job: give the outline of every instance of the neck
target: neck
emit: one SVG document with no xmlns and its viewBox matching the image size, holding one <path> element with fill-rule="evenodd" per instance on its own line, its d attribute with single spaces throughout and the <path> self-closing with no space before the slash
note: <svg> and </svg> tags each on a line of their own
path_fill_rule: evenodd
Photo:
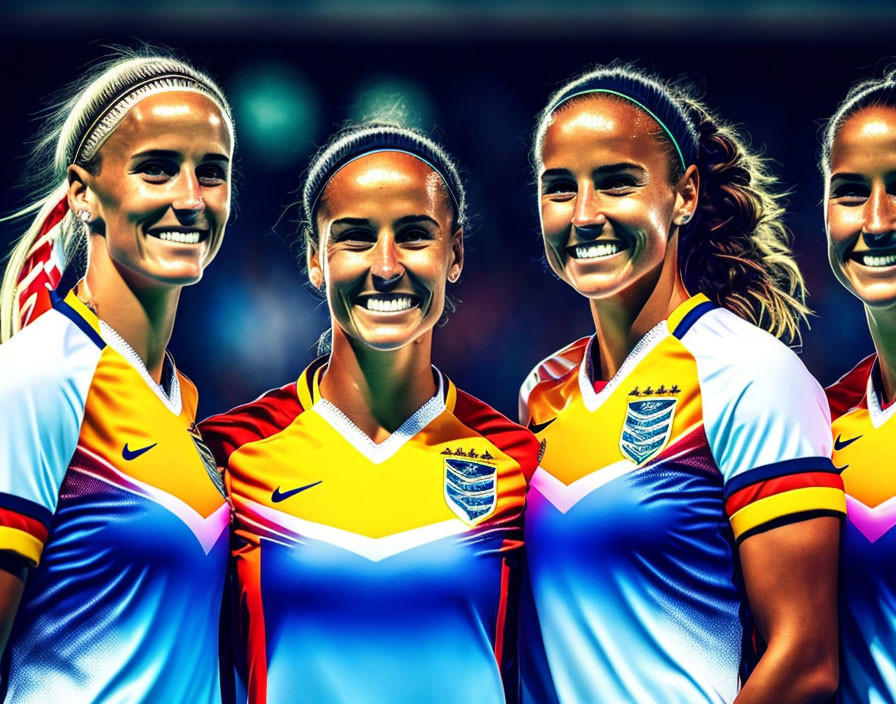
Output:
<svg viewBox="0 0 896 704">
<path fill-rule="evenodd" d="M 680 276 L 677 261 L 677 237 L 671 237 L 662 267 L 654 275 L 647 275 L 635 285 L 616 295 L 603 299 L 592 299 L 590 302 L 598 343 L 595 347 L 595 372 L 603 380 L 609 380 L 614 376 L 639 340 L 652 328 L 666 318 L 682 303 L 690 297 Z"/>
<path fill-rule="evenodd" d="M 872 338 L 878 357 L 883 386 L 884 403 L 890 403 L 896 396 L 896 307 L 891 307 L 887 309 L 872 309 L 866 306 L 866 314 Z"/>
<path fill-rule="evenodd" d="M 412 343 L 393 351 L 375 350 L 346 335 L 339 327 L 333 329 L 332 349 L 327 370 L 320 384 L 321 395 L 340 409 L 352 422 L 375 442 L 381 442 L 396 430 L 428 400 L 435 394 L 436 388 L 431 366 L 431 331 Z"/>
<path fill-rule="evenodd" d="M 172 333 L 180 291 L 179 287 L 135 289 L 124 277 L 105 251 L 105 238 L 94 236 L 91 243 L 91 254 L 86 277 L 75 292 L 94 309 L 99 318 L 111 326 L 142 360 L 152 378 L 159 384 L 161 378 L 166 349 Z"/>
</svg>

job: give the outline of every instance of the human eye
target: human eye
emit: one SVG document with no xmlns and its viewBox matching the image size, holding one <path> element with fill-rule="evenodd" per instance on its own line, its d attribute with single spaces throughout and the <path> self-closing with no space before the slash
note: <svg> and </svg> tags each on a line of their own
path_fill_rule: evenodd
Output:
<svg viewBox="0 0 896 704">
<path fill-rule="evenodd" d="M 542 187 L 542 194 L 548 196 L 554 196 L 560 199 L 571 197 L 575 195 L 577 191 L 577 184 L 572 179 L 562 178 L 554 178 L 549 180 L 545 180 Z"/>
<path fill-rule="evenodd" d="M 859 182 L 849 181 L 842 181 L 832 184 L 830 198 L 844 205 L 857 205 L 865 202 L 870 194 L 870 190 L 867 185 Z"/>
<path fill-rule="evenodd" d="M 170 163 L 159 160 L 149 160 L 138 163 L 134 168 L 132 172 L 140 175 L 145 180 L 152 183 L 162 183 L 173 177 L 177 171 L 177 167 Z"/>
<path fill-rule="evenodd" d="M 617 195 L 624 195 L 629 193 L 641 183 L 635 176 L 630 174 L 621 173 L 609 175 L 601 180 L 597 189 Z"/>
<path fill-rule="evenodd" d="M 352 249 L 367 249 L 375 243 L 376 239 L 376 235 L 370 230 L 363 228 L 356 227 L 331 233 L 331 242 L 334 244 L 340 244 Z"/>
<path fill-rule="evenodd" d="M 413 226 L 399 230 L 396 234 L 396 243 L 414 246 L 421 246 L 434 239 L 433 234 L 425 228 L 421 226 Z"/>
<path fill-rule="evenodd" d="M 227 174 L 224 168 L 220 164 L 213 163 L 211 164 L 204 164 L 199 166 L 196 171 L 197 178 L 202 185 L 212 186 L 219 185 L 225 182 Z"/>
</svg>

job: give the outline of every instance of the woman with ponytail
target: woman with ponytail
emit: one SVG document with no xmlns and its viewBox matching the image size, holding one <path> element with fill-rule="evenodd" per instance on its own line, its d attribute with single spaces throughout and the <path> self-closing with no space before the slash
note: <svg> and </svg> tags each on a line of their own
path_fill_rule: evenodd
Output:
<svg viewBox="0 0 896 704">
<path fill-rule="evenodd" d="M 821 166 L 825 182 L 825 214 L 829 259 L 838 281 L 863 303 L 875 351 L 827 390 L 833 420 L 834 464 L 841 467 L 847 502 L 847 519 L 843 537 L 840 590 L 841 658 L 841 702 L 852 704 L 896 701 L 896 535 L 893 508 L 896 503 L 896 475 L 892 458 L 896 443 L 896 225 L 896 70 L 882 77 L 855 84 L 831 118 L 824 133 Z"/>
<path fill-rule="evenodd" d="M 531 702 L 810 702 L 830 696 L 837 684 L 836 578 L 839 519 L 844 511 L 843 488 L 832 462 L 827 406 L 821 389 L 792 352 L 776 338 L 795 339 L 805 312 L 803 282 L 788 249 L 780 211 L 764 166 L 736 134 L 687 93 L 627 66 L 597 68 L 559 89 L 540 116 L 534 150 L 545 252 L 553 272 L 588 299 L 596 332 L 539 363 L 521 393 L 522 418 L 542 442 L 543 454 L 528 495 L 526 530 L 529 587 L 523 603 L 523 696 Z"/>
<path fill-rule="evenodd" d="M 538 445 L 530 433 L 458 388 L 431 363 L 432 332 L 445 310 L 447 284 L 457 281 L 463 265 L 464 189 L 452 159 L 430 138 L 405 127 L 375 124 L 352 127 L 336 135 L 313 160 L 303 187 L 304 241 L 309 282 L 325 294 L 332 322 L 332 349 L 305 369 L 299 379 L 200 425 L 220 467 L 233 505 L 240 634 L 246 657 L 237 660 L 248 680 L 249 701 L 276 704 L 300 701 L 336 704 L 500 703 L 517 700 L 516 609 L 522 547 L 522 518 L 527 480 L 537 464 Z"/>
<path fill-rule="evenodd" d="M 1 700 L 13 702 L 219 702 L 218 627 L 228 552 L 229 509 L 217 470 L 195 427 L 196 391 L 166 353 L 181 289 L 198 281 L 220 246 L 229 214 L 233 130 L 228 102 L 212 79 L 182 61 L 160 56 L 124 56 L 101 66 L 74 88 L 71 99 L 59 106 L 38 157 L 53 153 L 45 175 L 52 188 L 30 210 L 38 215 L 14 249 L 3 280 L 0 375 L 0 641 L 4 646 Z"/>
</svg>

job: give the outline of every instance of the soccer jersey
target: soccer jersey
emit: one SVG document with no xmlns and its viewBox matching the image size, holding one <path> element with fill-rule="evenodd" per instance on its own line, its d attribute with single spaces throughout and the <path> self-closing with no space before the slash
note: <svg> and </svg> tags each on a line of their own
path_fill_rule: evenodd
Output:
<svg viewBox="0 0 896 704">
<path fill-rule="evenodd" d="M 246 649 L 250 703 L 302 702 L 335 704 L 504 703 L 506 688 L 515 699 L 515 609 L 526 485 L 537 461 L 538 444 L 531 434 L 456 387 L 437 371 L 439 391 L 387 439 L 377 445 L 320 394 L 318 384 L 327 362 L 323 357 L 304 371 L 298 382 L 267 393 L 254 402 L 202 423 L 203 434 L 225 472 L 225 480 L 235 511 L 235 559 L 239 583 L 240 628 Z"/>
<path fill-rule="evenodd" d="M 730 702 L 735 698 L 751 634 L 744 588 L 738 566 L 737 544 L 755 533 L 789 521 L 844 512 L 842 485 L 830 459 L 829 415 L 823 391 L 792 352 L 774 338 L 698 294 L 643 336 L 611 381 L 596 390 L 591 366 L 593 338 L 580 340 L 537 367 L 523 389 L 531 427 L 544 444 L 544 455 L 530 484 L 525 531 L 530 591 L 523 600 L 522 670 L 525 700 L 539 703 L 623 702 L 664 703 Z"/>
<path fill-rule="evenodd" d="M 841 632 L 840 701 L 850 704 L 891 704 L 896 701 L 896 529 L 896 463 L 892 460 L 896 447 L 896 403 L 886 407 L 881 403 L 879 370 L 873 354 L 828 389 L 833 421 L 834 464 L 840 469 L 846 492 L 847 517 L 841 550 L 840 611 Z"/>
<path fill-rule="evenodd" d="M 63 300 L 55 299 L 53 308 L 0 347 L 0 549 L 17 553 L 32 565 L 4 657 L 0 700 L 11 702 L 134 702 L 219 703 L 218 628 L 228 553 L 229 508 L 212 458 L 199 440 L 193 422 L 197 400 L 195 388 L 166 361 L 170 384 L 168 394 L 155 384 L 135 353 L 71 293 Z"/>
</svg>

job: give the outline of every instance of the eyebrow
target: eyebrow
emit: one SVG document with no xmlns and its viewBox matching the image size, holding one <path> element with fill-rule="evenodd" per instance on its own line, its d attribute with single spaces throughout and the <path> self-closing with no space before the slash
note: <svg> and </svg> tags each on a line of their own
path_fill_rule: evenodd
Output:
<svg viewBox="0 0 896 704">
<path fill-rule="evenodd" d="M 424 222 L 428 222 L 438 227 L 439 223 L 433 218 L 427 215 L 408 215 L 400 217 L 394 224 L 399 226 L 402 225 Z M 369 224 L 373 221 L 368 218 L 344 217 L 333 221 L 332 225 L 365 225 Z"/>
<path fill-rule="evenodd" d="M 621 171 L 630 170 L 637 171 L 644 174 L 645 170 L 642 166 L 629 162 L 621 162 L 612 164 L 602 165 L 592 170 L 592 175 L 602 175 L 608 173 L 613 173 Z M 549 177 L 565 175 L 569 174 L 569 170 L 560 168 L 558 169 L 550 169 L 543 172 L 542 177 Z"/>
<path fill-rule="evenodd" d="M 152 149 L 134 154 L 131 158 L 136 158 L 149 157 L 175 159 L 180 156 L 180 152 L 173 150 Z M 203 156 L 202 161 L 213 161 L 230 162 L 229 156 L 219 153 L 208 153 Z"/>
<path fill-rule="evenodd" d="M 836 179 L 847 180 L 862 181 L 866 179 L 863 175 L 856 173 L 838 172 L 831 175 L 831 179 L 832 181 Z"/>
</svg>

